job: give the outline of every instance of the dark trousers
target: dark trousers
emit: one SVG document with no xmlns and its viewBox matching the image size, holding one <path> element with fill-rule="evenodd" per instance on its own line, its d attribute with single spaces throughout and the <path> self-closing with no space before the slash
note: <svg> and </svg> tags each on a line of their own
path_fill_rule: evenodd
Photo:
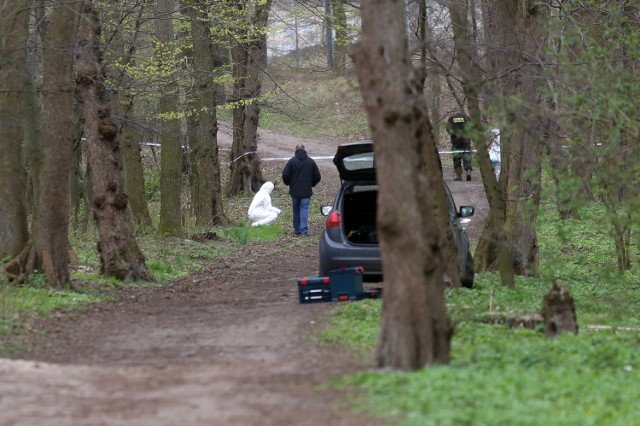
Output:
<svg viewBox="0 0 640 426">
<path fill-rule="evenodd" d="M 462 152 L 453 153 L 452 155 L 454 170 L 456 177 L 460 177 L 462 175 L 463 167 L 466 172 L 470 172 L 472 169 L 471 161 L 472 155 L 470 151 L 466 151 Z"/>
</svg>

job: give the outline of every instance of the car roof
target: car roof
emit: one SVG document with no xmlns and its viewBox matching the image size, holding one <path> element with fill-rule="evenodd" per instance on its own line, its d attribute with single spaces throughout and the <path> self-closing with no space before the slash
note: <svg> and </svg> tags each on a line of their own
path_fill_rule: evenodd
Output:
<svg viewBox="0 0 640 426">
<path fill-rule="evenodd" d="M 375 159 L 374 154 L 373 141 L 369 140 L 362 140 L 338 145 L 333 161 L 338 170 L 342 180 L 354 180 L 375 181 Z"/>
</svg>

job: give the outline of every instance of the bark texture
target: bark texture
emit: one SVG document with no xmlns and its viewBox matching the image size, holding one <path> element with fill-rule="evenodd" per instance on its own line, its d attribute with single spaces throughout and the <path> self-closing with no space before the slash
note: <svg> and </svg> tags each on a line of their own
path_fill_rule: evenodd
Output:
<svg viewBox="0 0 640 426">
<path fill-rule="evenodd" d="M 523 10 L 516 10 L 513 17 L 510 2 L 505 2 L 501 10 L 508 13 L 513 23 L 504 37 L 508 44 L 505 48 L 512 49 L 518 46 L 522 49 L 522 55 L 518 67 L 519 71 L 508 74 L 503 87 L 513 100 L 523 99 L 524 107 L 508 115 L 504 162 L 501 169 L 505 176 L 507 223 L 507 236 L 510 243 L 514 270 L 517 275 L 536 276 L 538 273 L 539 261 L 537 236 L 535 226 L 540 199 L 541 183 L 541 156 L 544 138 L 548 131 L 548 127 L 541 113 L 545 100 L 541 94 L 542 70 L 540 63 L 534 58 L 540 58 L 545 41 L 545 37 L 541 30 L 541 22 L 548 17 L 548 9 L 534 1 L 523 2 Z M 501 14 L 501 18 L 508 18 Z"/>
<path fill-rule="evenodd" d="M 34 0 L 32 10 L 34 17 L 33 31 L 29 33 L 28 42 L 27 61 L 21 73 L 23 88 L 20 105 L 22 112 L 22 137 L 24 156 L 28 170 L 25 203 L 28 211 L 31 215 L 31 237 L 18 254 L 6 265 L 5 270 L 8 280 L 22 282 L 28 279 L 30 274 L 37 268 L 41 268 L 35 246 L 35 236 L 38 220 L 38 210 L 37 206 L 40 198 L 40 177 L 44 160 L 44 153 L 41 148 L 42 140 L 43 115 L 42 110 L 43 105 L 40 98 L 36 94 L 33 76 L 42 65 L 42 61 L 38 62 L 35 58 L 41 55 L 43 46 L 42 39 L 47 32 L 49 20 L 45 19 L 43 0 Z M 12 4 L 12 0 L 8 0 L 4 3 L 7 7 Z"/>
<path fill-rule="evenodd" d="M 460 66 L 462 76 L 461 83 L 464 93 L 468 100 L 470 115 L 475 128 L 477 156 L 484 187 L 490 207 L 489 219 L 485 225 L 482 236 L 476 250 L 474 262 L 474 269 L 478 272 L 483 272 L 497 260 L 502 283 L 509 288 L 514 286 L 514 273 L 510 250 L 505 231 L 506 219 L 505 214 L 505 203 L 499 190 L 498 183 L 492 169 L 488 152 L 484 149 L 483 136 L 483 120 L 479 94 L 482 90 L 482 84 L 478 76 L 480 72 L 473 64 L 479 63 L 476 52 L 476 44 L 471 35 L 471 26 L 467 18 L 469 14 L 467 8 L 457 3 L 450 3 L 449 10 L 453 29 L 456 52 L 456 58 Z"/>
<path fill-rule="evenodd" d="M 124 112 L 124 122 L 120 129 L 120 139 L 122 142 L 122 150 L 125 184 L 125 192 L 128 196 L 129 204 L 135 225 L 139 229 L 148 229 L 152 228 L 152 221 L 148 207 L 144 183 L 144 177 L 142 165 L 141 148 L 138 141 L 144 140 L 140 133 L 130 126 L 126 124 L 128 120 L 132 116 L 131 112 L 132 108 L 127 108 Z"/>
<path fill-rule="evenodd" d="M 235 30 L 234 45 L 232 51 L 234 86 L 234 92 L 233 96 L 235 104 L 233 111 L 233 141 L 231 155 L 231 169 L 229 185 L 226 192 L 231 195 L 248 194 L 258 191 L 264 180 L 261 170 L 259 160 L 256 155 L 248 153 L 257 151 L 258 147 L 257 131 L 259 116 L 259 100 L 264 63 L 263 59 L 264 36 L 271 0 L 268 0 L 257 5 L 249 18 L 251 22 L 248 26 L 243 20 Z M 241 14 L 248 13 L 246 0 L 236 0 L 236 7 Z"/>
<path fill-rule="evenodd" d="M 17 255 L 28 241 L 27 214 L 25 203 L 25 174 L 22 158 L 22 144 L 24 133 L 21 104 L 21 92 L 28 87 L 30 73 L 26 72 L 27 62 L 27 26 L 29 14 L 28 0 L 0 0 L 0 12 L 2 16 L 2 25 L 0 25 L 0 129 L 0 208 L 0 259 Z"/>
<path fill-rule="evenodd" d="M 48 22 L 44 16 L 43 0 L 33 0 L 31 12 L 34 16 L 34 24 L 29 33 L 28 65 L 24 68 L 24 77 L 25 91 L 21 97 L 23 112 L 24 131 L 23 148 L 28 169 L 27 192 L 27 204 L 31 209 L 32 215 L 32 223 L 35 223 L 36 205 L 39 198 L 39 177 L 43 160 L 40 146 L 42 142 L 42 131 L 43 119 L 42 102 L 37 90 L 33 76 L 38 74 L 38 70 L 43 64 L 38 59 L 42 50 L 44 36 L 48 27 Z"/>
<path fill-rule="evenodd" d="M 194 138 L 190 139 L 191 157 L 194 167 L 194 175 L 193 206 L 197 225 L 226 225 L 229 221 L 224 211 L 217 135 L 216 101 L 217 97 L 216 88 L 210 74 L 214 68 L 214 53 L 207 11 L 194 0 L 185 0 L 186 10 L 191 22 L 191 32 L 193 40 L 193 52 L 194 66 L 193 75 L 195 86 L 193 95 L 195 130 Z"/>
<path fill-rule="evenodd" d="M 249 149 L 246 138 L 244 92 L 244 83 L 247 78 L 247 71 L 246 67 L 247 53 L 244 47 L 241 43 L 237 43 L 231 50 L 232 54 L 232 73 L 234 81 L 233 88 L 233 99 L 236 104 L 233 107 L 232 130 L 232 144 L 230 156 L 230 169 L 229 182 L 227 188 L 227 195 L 251 194 L 252 169 L 251 162 L 255 158 L 255 154 L 245 155 L 251 151 L 257 151 L 257 149 Z"/>
<path fill-rule="evenodd" d="M 181 192 L 182 166 L 182 145 L 179 119 L 174 116 L 178 111 L 178 86 L 174 73 L 168 73 L 162 86 L 158 108 L 160 117 L 158 132 L 162 148 L 161 153 L 161 168 L 160 187 L 161 191 L 159 233 L 163 235 L 178 235 L 182 229 L 182 196 Z M 156 59 L 160 67 L 171 69 L 175 66 L 174 60 L 175 54 L 174 41 L 173 16 L 176 0 L 155 0 L 157 17 L 156 18 L 156 30 L 158 42 L 156 46 Z"/>
<path fill-rule="evenodd" d="M 245 106 L 245 132 L 246 146 L 249 148 L 257 148 L 259 143 L 257 132 L 259 122 L 260 106 L 260 100 L 262 85 L 261 79 L 265 73 L 266 61 L 264 55 L 266 28 L 271 4 L 271 0 L 266 0 L 256 5 L 254 13 L 251 20 L 251 30 L 245 48 L 247 52 L 246 59 L 246 79 L 244 83 L 244 98 L 247 99 Z M 264 180 L 260 169 L 253 171 L 252 183 L 255 193 L 257 185 L 261 186 Z"/>
<path fill-rule="evenodd" d="M 538 273 L 538 247 L 535 227 L 541 187 L 541 165 L 542 141 L 548 131 L 548 124 L 542 117 L 542 111 L 545 100 L 541 95 L 542 73 L 541 51 L 546 37 L 541 31 L 541 22 L 548 17 L 548 9 L 532 0 L 517 2 L 501 0 L 492 2 L 495 19 L 489 29 L 492 34 L 489 45 L 494 47 L 489 53 L 492 75 L 497 76 L 496 85 L 491 87 L 495 95 L 491 102 L 497 108 L 504 119 L 501 132 L 502 160 L 500 186 L 505 202 L 506 235 L 515 274 L 533 276 Z"/>
<path fill-rule="evenodd" d="M 128 196 L 129 205 L 136 228 L 141 229 L 149 229 L 153 226 L 147 203 L 142 165 L 140 141 L 144 141 L 144 134 L 136 127 L 135 118 L 136 99 L 130 88 L 134 86 L 133 81 L 126 68 L 131 64 L 141 32 L 144 8 L 142 4 L 137 6 L 136 10 L 127 10 L 123 7 L 125 2 L 121 0 L 120 3 L 102 13 L 109 13 L 108 19 L 103 19 L 103 29 L 107 21 L 121 22 L 127 14 L 136 14 L 131 34 L 125 33 L 125 29 L 120 25 L 106 27 L 107 34 L 106 38 L 110 39 L 109 49 L 105 54 L 105 63 L 106 73 L 115 77 L 113 83 L 116 88 L 112 102 L 114 115 L 120 117 L 118 138 L 121 142 L 125 185 L 125 192 Z"/>
<path fill-rule="evenodd" d="M 79 4 L 62 0 L 55 2 L 44 43 L 43 106 L 43 136 L 47 140 L 41 147 L 43 161 L 39 178 L 39 198 L 37 204 L 34 238 L 35 244 L 35 254 L 43 269 L 49 286 L 59 290 L 69 284 L 68 257 L 69 199 L 69 176 L 72 159 L 72 145 L 75 129 L 74 117 L 73 66 L 75 40 L 79 16 Z"/>
<path fill-rule="evenodd" d="M 91 207 L 97 224 L 99 235 L 98 249 L 101 261 L 101 274 L 114 277 L 121 280 L 153 280 L 146 267 L 144 256 L 138 248 L 128 210 L 128 198 L 124 190 L 124 182 L 122 178 L 122 162 L 120 148 L 117 138 L 119 128 L 111 119 L 109 102 L 106 96 L 105 78 L 99 41 L 101 28 L 98 14 L 91 0 L 87 0 L 83 2 L 76 54 L 76 93 L 83 110 L 84 133 L 87 140 L 87 149 L 88 161 L 91 166 L 93 188 L 91 202 Z"/>
<path fill-rule="evenodd" d="M 443 236 L 435 221 L 431 220 L 435 212 L 434 195 L 442 192 L 442 177 L 437 164 L 435 145 L 419 78 L 415 74 L 408 55 L 403 3 L 391 0 L 379 1 L 362 1 L 362 16 L 363 32 L 361 40 L 351 51 L 359 78 L 375 146 L 378 186 L 378 227 L 386 282 L 388 286 L 383 303 L 380 337 L 377 352 L 377 365 L 405 370 L 414 370 L 431 364 L 448 362 L 450 357 L 450 341 L 453 331 L 444 300 Z"/>
</svg>

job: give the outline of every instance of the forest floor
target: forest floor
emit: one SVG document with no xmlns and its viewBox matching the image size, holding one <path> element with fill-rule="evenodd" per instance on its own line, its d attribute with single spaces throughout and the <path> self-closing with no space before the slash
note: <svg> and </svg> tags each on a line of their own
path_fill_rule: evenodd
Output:
<svg viewBox="0 0 640 426">
<path fill-rule="evenodd" d="M 275 242 L 246 245 L 233 257 L 217 258 L 194 275 L 162 287 L 123 287 L 121 298 L 94 306 L 81 313 L 63 312 L 34 322 L 32 331 L 23 342 L 25 349 L 8 359 L 0 359 L 0 425 L 190 425 L 260 426 L 300 425 L 367 426 L 385 423 L 349 406 L 349 391 L 338 391 L 326 385 L 327 380 L 375 367 L 372 354 L 357 353 L 320 342 L 316 335 L 326 324 L 337 303 L 299 304 L 296 277 L 317 275 L 317 242 L 324 223 L 311 222 L 309 238 L 285 237 Z M 472 182 L 452 182 L 447 163 L 445 175 L 458 204 L 476 205 L 476 214 L 467 228 L 472 241 L 477 240 L 488 210 L 481 181 L 476 170 Z M 310 156 L 333 156 L 337 142 L 294 138 L 263 131 L 261 149 L 263 157 L 291 157 L 295 143 L 303 142 Z M 317 160 L 323 177 L 312 200 L 312 208 L 331 203 L 340 182 L 332 161 Z M 229 142 L 222 128 L 220 135 L 221 146 Z"/>
</svg>

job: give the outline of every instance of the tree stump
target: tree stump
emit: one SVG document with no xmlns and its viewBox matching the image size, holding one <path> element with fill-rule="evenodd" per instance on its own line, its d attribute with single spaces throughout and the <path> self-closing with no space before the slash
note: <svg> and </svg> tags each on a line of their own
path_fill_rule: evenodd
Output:
<svg viewBox="0 0 640 426">
<path fill-rule="evenodd" d="M 574 301 L 570 293 L 567 285 L 559 285 L 554 282 L 552 287 L 544 297 L 544 301 L 542 311 L 542 315 L 544 323 L 544 332 L 546 336 L 553 337 L 566 332 L 578 333 L 578 327 Z"/>
</svg>

